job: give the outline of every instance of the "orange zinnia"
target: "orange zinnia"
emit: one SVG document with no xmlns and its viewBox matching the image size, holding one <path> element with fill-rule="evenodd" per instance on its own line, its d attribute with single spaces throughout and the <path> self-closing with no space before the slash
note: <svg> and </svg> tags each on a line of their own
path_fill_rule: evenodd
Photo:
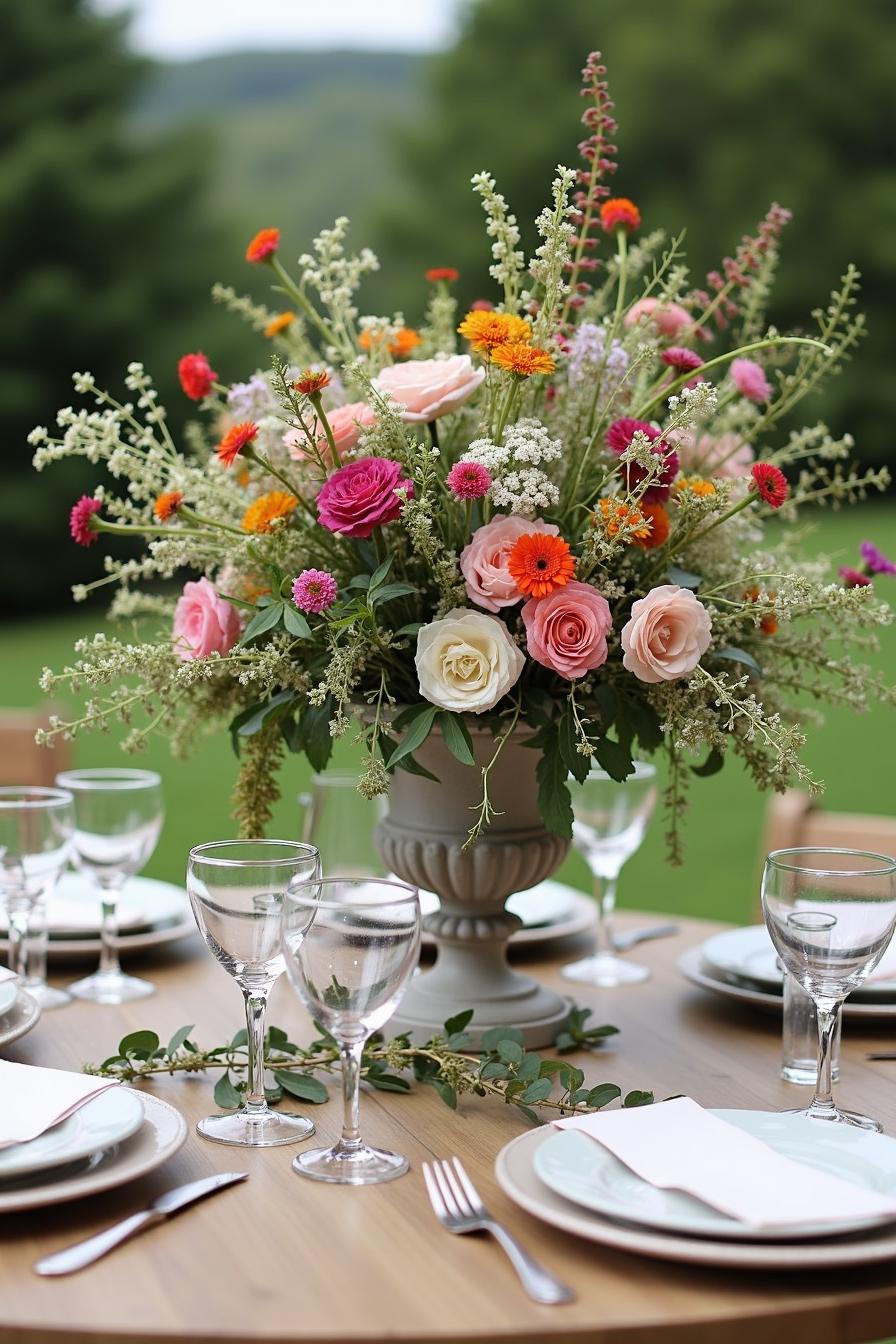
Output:
<svg viewBox="0 0 896 1344">
<path fill-rule="evenodd" d="M 575 561 L 565 540 L 556 536 L 538 533 L 526 533 L 519 537 L 507 556 L 507 569 L 522 593 L 527 597 L 538 598 L 546 597 L 557 588 L 565 586 L 574 575 Z"/>
<path fill-rule="evenodd" d="M 293 495 L 285 491 L 272 491 L 261 496 L 246 508 L 242 521 L 243 530 L 253 533 L 263 534 L 269 532 L 273 523 L 278 520 L 289 516 L 298 506 L 298 499 Z"/>
<path fill-rule="evenodd" d="M 238 455 L 244 454 L 247 448 L 258 434 L 258 427 L 255 423 L 248 421 L 235 424 L 228 430 L 218 444 L 216 450 L 219 459 L 226 468 L 232 466 Z"/>
<path fill-rule="evenodd" d="M 321 371 L 305 369 L 293 384 L 294 389 L 300 394 L 310 396 L 317 395 L 330 384 L 330 376 L 325 370 Z"/>
<path fill-rule="evenodd" d="M 636 535 L 633 539 L 633 544 L 644 549 L 654 549 L 663 545 L 668 538 L 670 530 L 670 523 L 669 516 L 665 508 L 660 504 L 642 502 L 639 507 L 646 520 L 650 525 L 649 533 L 643 537 Z"/>
<path fill-rule="evenodd" d="M 280 228 L 266 228 L 261 230 L 253 237 L 248 246 L 245 254 L 246 260 L 252 263 L 258 263 L 267 261 L 277 252 L 280 241 Z"/>
<path fill-rule="evenodd" d="M 432 283 L 444 282 L 445 283 L 452 283 L 456 281 L 460 278 L 460 271 L 453 267 L 435 267 L 428 269 L 425 273 L 425 279 Z"/>
<path fill-rule="evenodd" d="M 395 358 L 400 358 L 406 356 L 422 342 L 422 338 L 415 329 L 403 327 L 397 330 L 388 346 L 389 353 Z M 379 330 L 364 329 L 359 338 L 359 343 L 363 349 L 369 350 L 376 346 L 381 344 L 385 337 L 385 331 Z"/>
<path fill-rule="evenodd" d="M 264 329 L 264 335 L 269 338 L 273 338 L 288 328 L 295 321 L 295 313 L 292 311 L 285 311 L 276 315 L 269 321 Z"/>
<path fill-rule="evenodd" d="M 610 198 L 603 203 L 600 208 L 600 219 L 603 229 L 608 233 L 614 233 L 621 229 L 631 232 L 640 227 L 641 221 L 641 215 L 637 206 L 629 198 Z"/>
<path fill-rule="evenodd" d="M 529 343 L 533 331 L 529 322 L 517 316 L 489 310 L 471 310 L 465 317 L 458 328 L 458 332 L 477 350 L 484 352 L 487 356 L 498 346 L 513 342 Z"/>
<path fill-rule="evenodd" d="M 160 522 L 164 522 L 176 514 L 179 510 L 184 498 L 183 493 L 175 490 L 161 493 L 156 500 L 154 506 L 154 515 Z"/>
<path fill-rule="evenodd" d="M 495 347 L 491 354 L 493 362 L 519 378 L 552 373 L 556 367 L 554 360 L 548 351 L 520 341 L 512 341 Z"/>
<path fill-rule="evenodd" d="M 623 529 L 629 529 L 626 540 L 631 541 L 650 537 L 649 525 L 641 510 L 630 506 L 616 498 L 604 498 L 599 501 L 599 507 L 605 531 L 609 537 L 614 537 Z"/>
<path fill-rule="evenodd" d="M 706 497 L 716 493 L 716 488 L 712 482 L 703 478 L 696 477 L 682 477 L 675 484 L 673 488 L 677 493 L 687 490 L 699 497 Z"/>
</svg>

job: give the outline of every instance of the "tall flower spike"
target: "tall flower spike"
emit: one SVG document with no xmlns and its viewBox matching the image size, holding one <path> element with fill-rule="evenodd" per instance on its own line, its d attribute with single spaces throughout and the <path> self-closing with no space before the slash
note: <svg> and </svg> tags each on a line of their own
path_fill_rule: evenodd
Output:
<svg viewBox="0 0 896 1344">
<path fill-rule="evenodd" d="M 576 173 L 580 188 L 573 197 L 575 211 L 569 218 L 578 231 L 570 259 L 566 265 L 571 292 L 566 306 L 571 309 L 582 307 L 592 286 L 588 276 L 598 269 L 600 262 L 588 255 L 597 245 L 596 231 L 600 229 L 600 204 L 611 192 L 604 179 L 616 172 L 614 136 L 618 130 L 600 51 L 590 53 L 582 73 L 583 84 L 580 96 L 589 101 L 581 120 L 589 135 L 577 145 L 585 166 Z"/>
</svg>

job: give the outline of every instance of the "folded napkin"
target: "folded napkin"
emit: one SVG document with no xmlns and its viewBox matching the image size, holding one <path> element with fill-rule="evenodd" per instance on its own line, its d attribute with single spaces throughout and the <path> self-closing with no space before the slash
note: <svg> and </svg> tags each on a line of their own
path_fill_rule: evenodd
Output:
<svg viewBox="0 0 896 1344">
<path fill-rule="evenodd" d="M 82 1106 L 109 1088 L 119 1086 L 119 1082 L 71 1072 L 26 1065 L 0 1060 L 0 1149 L 34 1139 L 75 1112 Z"/>
<path fill-rule="evenodd" d="M 634 1109 L 575 1116 L 553 1122 L 558 1129 L 577 1129 L 599 1142 L 640 1177 L 659 1189 L 681 1190 L 753 1228 L 802 1223 L 837 1223 L 845 1220 L 896 1216 L 896 1200 L 783 1156 L 758 1139 L 706 1111 L 690 1098 L 677 1098 L 670 1101 Z"/>
</svg>

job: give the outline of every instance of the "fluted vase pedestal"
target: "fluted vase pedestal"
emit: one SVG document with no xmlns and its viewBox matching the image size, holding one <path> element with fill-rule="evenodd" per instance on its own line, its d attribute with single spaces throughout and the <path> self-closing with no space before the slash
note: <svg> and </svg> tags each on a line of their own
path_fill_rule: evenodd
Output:
<svg viewBox="0 0 896 1344">
<path fill-rule="evenodd" d="M 435 966 L 414 976 L 389 1027 L 396 1032 L 409 1032 L 418 1043 L 441 1031 L 445 1020 L 467 1008 L 475 1011 L 467 1031 L 478 1046 L 484 1032 L 497 1025 L 518 1027 L 528 1048 L 551 1046 L 568 1015 L 570 1002 L 507 964 L 507 940 L 521 921 L 504 908 L 507 898 L 550 877 L 565 859 L 570 843 L 547 830 L 538 811 L 535 771 L 539 753 L 523 745 L 528 729 L 509 738 L 489 776 L 489 794 L 494 813 L 491 823 L 471 847 L 463 849 L 481 797 L 481 770 L 462 764 L 448 751 L 437 729 L 414 755 L 419 764 L 436 776 L 439 783 L 399 770 L 392 777 L 387 816 L 377 826 L 376 839 L 387 868 L 402 879 L 439 895 L 440 910 L 423 921 L 438 946 Z M 468 719 L 477 765 L 487 765 L 494 752 L 495 736 Z"/>
</svg>

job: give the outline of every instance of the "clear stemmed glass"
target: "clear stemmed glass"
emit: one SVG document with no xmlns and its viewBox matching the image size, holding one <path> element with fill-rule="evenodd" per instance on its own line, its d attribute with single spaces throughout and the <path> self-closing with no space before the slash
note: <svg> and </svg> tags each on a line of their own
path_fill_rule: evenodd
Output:
<svg viewBox="0 0 896 1344">
<path fill-rule="evenodd" d="M 772 852 L 766 859 L 762 881 L 762 907 L 771 939 L 784 965 L 816 1004 L 819 1038 L 818 1071 L 814 1100 L 803 1114 L 812 1119 L 849 1124 L 879 1132 L 882 1127 L 875 1119 L 836 1108 L 832 1096 L 831 1049 L 844 999 L 865 980 L 883 955 L 896 927 L 896 859 L 869 852 L 840 848 L 807 847 Z"/>
<path fill-rule="evenodd" d="M 637 761 L 633 772 L 624 782 L 616 781 L 601 769 L 593 769 L 581 785 L 571 778 L 569 782 L 574 813 L 573 842 L 585 859 L 592 873 L 597 910 L 596 949 L 594 954 L 561 968 L 564 977 L 602 987 L 611 987 L 643 981 L 650 975 L 646 968 L 619 957 L 615 949 L 612 924 L 618 878 L 623 865 L 640 847 L 656 801 L 656 769 L 651 764 Z"/>
<path fill-rule="evenodd" d="M 197 1131 L 210 1140 L 228 1144 L 258 1147 L 276 1146 L 305 1139 L 315 1132 L 313 1123 L 302 1116 L 272 1111 L 267 1104 L 264 1088 L 265 1011 L 270 990 L 284 970 L 281 919 L 284 897 L 291 884 L 320 876 L 320 855 L 315 847 L 294 841 L 258 840 L 208 842 L 191 849 L 188 860 L 187 889 L 197 923 L 209 949 L 242 990 L 246 1010 L 248 1063 L 245 1101 L 239 1112 L 209 1116 L 198 1123 Z"/>
<path fill-rule="evenodd" d="M 68 987 L 76 998 L 104 1004 L 120 1004 L 152 995 L 155 987 L 149 982 L 122 973 L 116 948 L 118 899 L 126 881 L 142 869 L 154 851 L 164 818 L 161 777 L 152 771 L 121 768 L 69 770 L 57 776 L 56 785 L 70 791 L 74 797 L 75 828 L 72 858 L 75 867 L 90 877 L 100 898 L 102 910 L 100 963 L 96 972 Z"/>
<path fill-rule="evenodd" d="M 367 800 L 357 790 L 358 771 L 335 769 L 313 774 L 310 792 L 300 794 L 298 800 L 303 810 L 302 839 L 320 849 L 323 870 L 330 876 L 357 877 L 376 875 L 387 876 L 373 840 L 375 824 L 385 815 L 385 803 L 383 799 Z"/>
<path fill-rule="evenodd" d="M 362 1185 L 392 1180 L 409 1170 L 406 1157 L 368 1146 L 361 1138 L 359 1124 L 360 1073 L 365 1040 L 392 1016 L 417 963 L 420 939 L 420 907 L 417 889 L 397 881 L 334 878 L 292 885 L 283 904 L 283 946 L 289 978 L 312 1017 L 323 1024 L 339 1043 L 343 1079 L 344 1120 L 341 1138 L 332 1148 L 306 1150 L 292 1161 L 296 1173 L 326 1182 Z"/>
<path fill-rule="evenodd" d="M 7 911 L 11 968 L 44 1007 L 55 1007 L 69 998 L 50 988 L 28 963 L 28 942 L 29 922 L 35 907 L 46 901 L 69 857 L 75 821 L 72 794 L 64 789 L 21 786 L 0 787 L 0 899 Z"/>
</svg>

